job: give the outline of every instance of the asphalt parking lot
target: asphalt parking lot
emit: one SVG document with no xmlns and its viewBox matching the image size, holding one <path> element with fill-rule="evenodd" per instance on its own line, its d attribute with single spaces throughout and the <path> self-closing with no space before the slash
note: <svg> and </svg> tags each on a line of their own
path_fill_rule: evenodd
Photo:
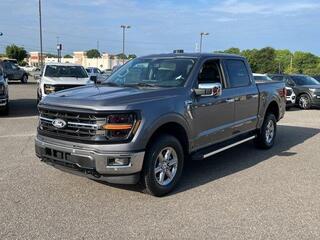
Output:
<svg viewBox="0 0 320 240">
<path fill-rule="evenodd" d="M 34 140 L 37 122 L 36 97 L 36 84 L 30 83 L 26 85 L 10 83 L 11 112 L 8 117 L 0 117 L 0 239 L 127 239 L 131 238 L 144 239 L 320 239 L 320 110 L 301 111 L 297 109 L 290 110 L 280 123 L 276 145 L 272 150 L 264 151 L 255 149 L 252 143 L 248 143 L 217 155 L 213 158 L 205 161 L 187 163 L 181 183 L 174 193 L 162 198 L 157 198 L 141 193 L 140 187 L 121 187 L 108 185 L 62 172 L 41 163 L 34 155 Z"/>
</svg>

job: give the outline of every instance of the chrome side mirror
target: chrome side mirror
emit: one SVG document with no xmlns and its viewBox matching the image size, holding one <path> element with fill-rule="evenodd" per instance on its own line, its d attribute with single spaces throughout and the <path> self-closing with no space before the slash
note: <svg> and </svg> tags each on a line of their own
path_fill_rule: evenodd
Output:
<svg viewBox="0 0 320 240">
<path fill-rule="evenodd" d="M 36 80 L 40 80 L 41 77 L 40 74 L 34 74 L 34 79 Z"/>
<path fill-rule="evenodd" d="M 213 96 L 217 97 L 222 95 L 222 85 L 219 83 L 202 83 L 201 85 L 200 83 L 197 89 L 194 89 L 195 94 L 198 96 Z"/>
</svg>

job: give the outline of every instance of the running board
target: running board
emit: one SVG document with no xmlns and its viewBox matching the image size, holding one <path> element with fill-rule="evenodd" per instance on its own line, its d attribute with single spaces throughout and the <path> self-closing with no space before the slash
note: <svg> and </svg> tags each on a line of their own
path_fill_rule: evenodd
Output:
<svg viewBox="0 0 320 240">
<path fill-rule="evenodd" d="M 236 139 L 237 141 L 232 143 L 232 140 L 229 140 L 225 142 L 218 144 L 214 145 L 210 147 L 195 153 L 192 156 L 192 160 L 201 160 L 207 158 L 224 151 L 234 147 L 243 143 L 247 142 L 256 138 L 258 136 L 254 135 L 240 140 Z"/>
</svg>

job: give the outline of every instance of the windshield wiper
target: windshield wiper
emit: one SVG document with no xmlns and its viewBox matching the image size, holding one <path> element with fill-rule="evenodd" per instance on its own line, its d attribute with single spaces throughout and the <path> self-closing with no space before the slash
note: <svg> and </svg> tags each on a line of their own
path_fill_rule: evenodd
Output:
<svg viewBox="0 0 320 240">
<path fill-rule="evenodd" d="M 127 84 L 122 85 L 124 86 L 133 87 L 133 86 L 144 87 L 158 87 L 158 85 L 149 83 L 139 82 L 141 83 Z"/>
<path fill-rule="evenodd" d="M 113 82 L 105 82 L 101 85 L 106 85 L 115 87 L 119 87 L 119 85 Z"/>
</svg>

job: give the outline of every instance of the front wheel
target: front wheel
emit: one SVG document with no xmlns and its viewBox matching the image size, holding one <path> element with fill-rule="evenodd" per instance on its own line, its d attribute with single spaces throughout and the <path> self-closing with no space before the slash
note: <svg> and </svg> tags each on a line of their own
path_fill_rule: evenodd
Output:
<svg viewBox="0 0 320 240">
<path fill-rule="evenodd" d="M 274 144 L 275 139 L 277 131 L 277 123 L 276 118 L 274 114 L 268 113 L 265 118 L 262 126 L 259 132 L 255 141 L 255 142 L 258 147 L 263 149 L 267 149 L 271 148 Z"/>
<path fill-rule="evenodd" d="M 178 183 L 182 173 L 184 161 L 184 154 L 183 149 L 180 142 L 174 137 L 169 135 L 160 135 L 156 140 L 152 142 L 147 151 L 144 162 L 143 178 L 142 180 L 146 190 L 150 194 L 156 196 L 162 196 L 168 193 L 174 189 Z"/>
<path fill-rule="evenodd" d="M 305 109 L 305 110 L 310 108 L 311 104 L 311 100 L 308 94 L 302 94 L 299 98 L 298 104 L 299 102 L 299 106 L 301 109 Z"/>
</svg>

